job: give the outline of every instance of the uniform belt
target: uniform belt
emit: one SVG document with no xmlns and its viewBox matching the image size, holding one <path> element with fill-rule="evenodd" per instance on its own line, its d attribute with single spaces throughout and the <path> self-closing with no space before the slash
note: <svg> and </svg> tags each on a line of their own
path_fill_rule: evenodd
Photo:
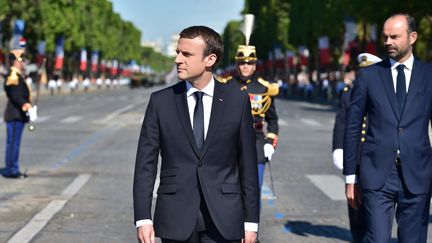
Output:
<svg viewBox="0 0 432 243">
<path fill-rule="evenodd" d="M 256 122 L 258 123 L 253 123 L 253 127 L 258 130 L 262 130 L 264 126 L 264 123 L 262 122 Z"/>
</svg>

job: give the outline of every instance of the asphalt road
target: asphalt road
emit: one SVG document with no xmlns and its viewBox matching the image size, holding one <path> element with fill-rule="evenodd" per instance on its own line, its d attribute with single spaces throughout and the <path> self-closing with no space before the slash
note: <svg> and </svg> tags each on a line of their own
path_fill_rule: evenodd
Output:
<svg viewBox="0 0 432 243">
<path fill-rule="evenodd" d="M 44 95 L 39 98 L 39 118 L 34 133 L 26 130 L 23 136 L 20 163 L 22 170 L 27 170 L 29 177 L 22 180 L 13 180 L 0 177 L 0 242 L 136 242 L 135 229 L 133 224 L 132 185 L 134 162 L 140 126 L 150 93 L 160 88 L 131 90 L 125 87 L 114 90 L 93 91 L 88 93 L 64 94 L 54 96 Z M 331 135 L 335 113 L 333 106 L 278 99 L 276 104 L 280 119 L 279 145 L 271 163 L 275 187 L 276 199 L 272 199 L 270 177 L 267 168 L 263 196 L 263 205 L 260 228 L 261 243 L 300 242 L 349 242 L 351 238 L 348 228 L 347 209 L 343 193 L 344 187 L 342 173 L 334 168 L 331 161 Z M 5 138 L 5 124 L 0 122 L 0 156 L 4 156 Z M 0 110 L 4 109 L 5 97 L 0 95 Z"/>
</svg>

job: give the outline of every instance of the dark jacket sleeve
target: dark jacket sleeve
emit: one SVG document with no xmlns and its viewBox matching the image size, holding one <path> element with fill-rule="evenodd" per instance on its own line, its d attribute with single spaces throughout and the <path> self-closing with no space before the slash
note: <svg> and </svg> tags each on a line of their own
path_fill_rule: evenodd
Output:
<svg viewBox="0 0 432 243">
<path fill-rule="evenodd" d="M 344 164 L 343 175 L 351 175 L 356 174 L 357 170 L 358 153 L 359 153 L 361 147 L 359 146 L 361 134 L 362 126 L 366 112 L 367 86 L 367 79 L 365 75 L 364 70 L 361 70 L 358 75 L 355 81 L 351 96 L 351 101 L 350 106 L 348 110 L 344 135 Z"/>
<path fill-rule="evenodd" d="M 272 133 L 276 135 L 278 135 L 278 129 L 279 131 L 278 122 L 278 118 L 276 110 L 275 101 L 274 97 L 270 97 L 271 99 L 271 103 L 269 108 L 266 112 L 265 115 L 265 119 L 267 123 L 267 131 L 268 133 Z"/>
<path fill-rule="evenodd" d="M 347 90 L 349 91 L 344 91 L 342 94 L 337 110 L 335 120 L 333 132 L 333 139 L 332 152 L 336 149 L 342 149 L 343 147 L 344 132 L 346 124 L 346 115 L 349 107 L 351 94 L 351 89 Z"/>
<path fill-rule="evenodd" d="M 153 197 L 153 190 L 157 172 L 157 166 L 159 151 L 159 128 L 156 103 L 154 95 L 152 94 L 149 100 L 141 130 L 138 144 L 135 168 L 133 185 L 134 215 L 135 221 L 146 219 L 151 219 L 151 205 Z"/>
<path fill-rule="evenodd" d="M 270 97 L 271 101 L 270 108 L 266 111 L 265 115 L 265 119 L 267 123 L 267 134 L 265 139 L 265 143 L 267 143 L 272 144 L 275 149 L 278 143 L 278 129 L 279 131 L 278 122 L 278 118 L 276 110 L 275 101 L 274 97 Z"/>
<path fill-rule="evenodd" d="M 258 181 L 257 158 L 257 154 L 255 142 L 256 141 L 255 134 L 252 123 L 252 116 L 250 110 L 251 105 L 248 97 L 244 92 L 244 103 L 242 113 L 242 117 L 238 148 L 240 156 L 240 162 L 239 167 L 241 184 L 243 193 L 243 197 L 245 216 L 245 222 L 250 222 L 259 223 L 259 190 Z"/>
</svg>

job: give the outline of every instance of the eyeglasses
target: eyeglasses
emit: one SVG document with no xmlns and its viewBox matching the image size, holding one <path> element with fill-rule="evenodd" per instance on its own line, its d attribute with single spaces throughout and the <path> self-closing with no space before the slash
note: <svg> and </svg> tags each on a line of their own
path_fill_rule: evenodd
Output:
<svg viewBox="0 0 432 243">
<path fill-rule="evenodd" d="M 253 62 L 249 62 L 241 61 L 237 63 L 239 64 L 237 65 L 254 65 L 257 63 Z"/>
</svg>

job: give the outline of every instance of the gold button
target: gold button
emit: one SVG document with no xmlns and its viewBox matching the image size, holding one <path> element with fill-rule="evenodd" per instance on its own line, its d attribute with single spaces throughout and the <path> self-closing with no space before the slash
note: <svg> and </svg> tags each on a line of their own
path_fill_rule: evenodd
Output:
<svg viewBox="0 0 432 243">
<path fill-rule="evenodd" d="M 366 124 L 364 122 L 362 126 L 364 128 L 366 128 Z"/>
<path fill-rule="evenodd" d="M 361 142 L 365 142 L 366 139 L 362 137 L 361 140 Z"/>
<path fill-rule="evenodd" d="M 366 132 L 367 131 L 363 130 L 362 129 L 361 134 L 365 135 L 363 134 L 366 134 Z"/>
</svg>

